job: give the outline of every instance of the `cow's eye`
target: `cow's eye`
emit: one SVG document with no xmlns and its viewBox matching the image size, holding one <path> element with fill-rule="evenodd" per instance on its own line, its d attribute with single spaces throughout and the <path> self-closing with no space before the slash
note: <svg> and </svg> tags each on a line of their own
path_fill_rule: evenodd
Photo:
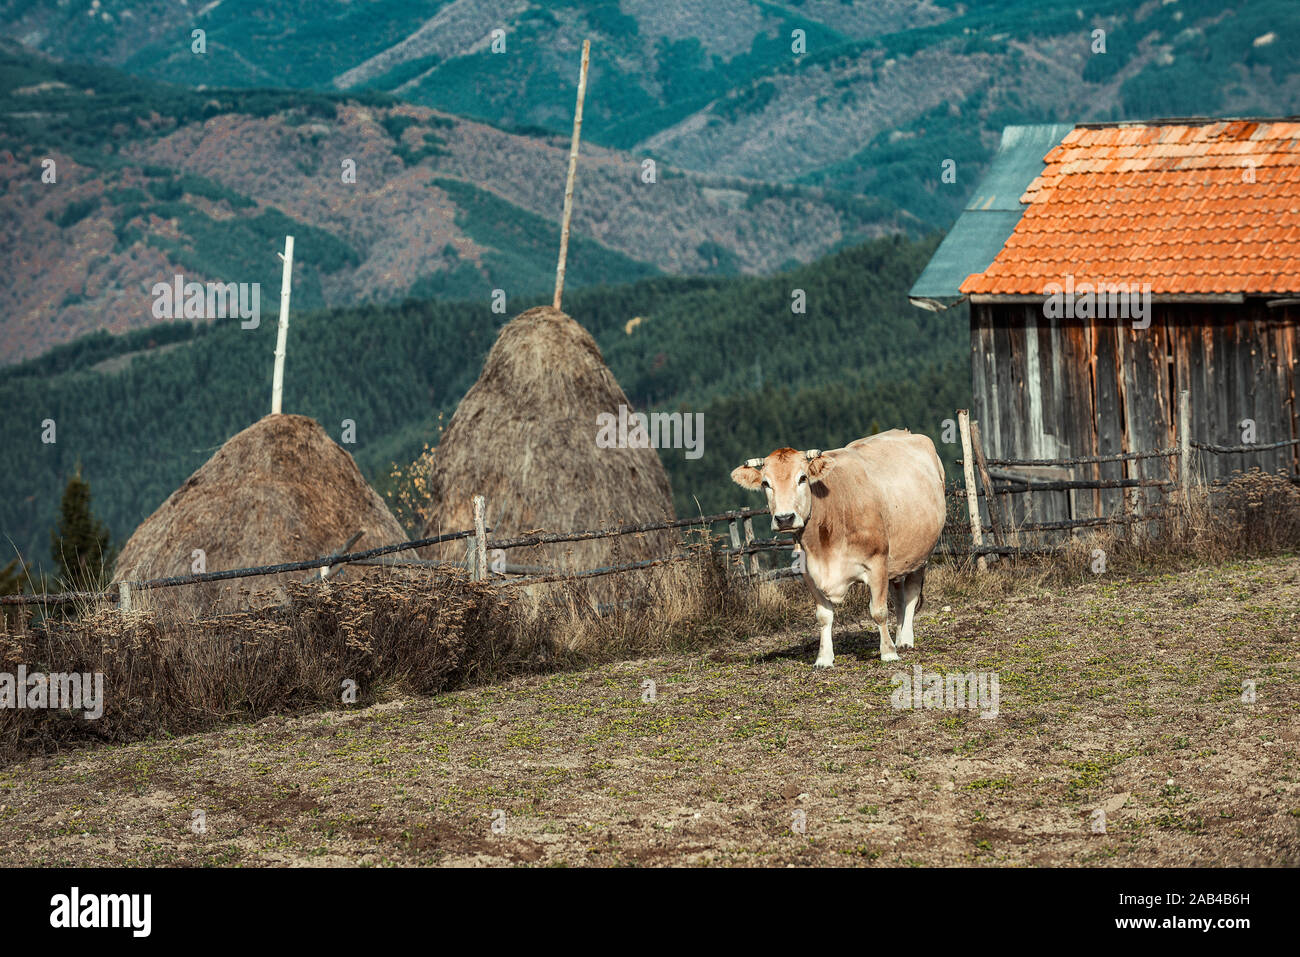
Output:
<svg viewBox="0 0 1300 957">
<path fill-rule="evenodd" d="M 801 474 L 798 479 L 799 484 L 807 484 L 807 479 L 806 475 Z"/>
<path fill-rule="evenodd" d="M 770 489 L 770 484 L 765 478 L 761 483 L 762 488 L 766 490 Z"/>
</svg>

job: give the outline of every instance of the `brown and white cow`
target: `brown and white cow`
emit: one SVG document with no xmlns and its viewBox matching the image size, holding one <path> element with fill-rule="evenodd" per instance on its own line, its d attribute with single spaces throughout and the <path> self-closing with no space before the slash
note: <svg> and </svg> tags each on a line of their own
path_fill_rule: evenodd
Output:
<svg viewBox="0 0 1300 957">
<path fill-rule="evenodd" d="M 870 614 L 880 631 L 880 658 L 885 663 L 899 660 L 889 633 L 887 588 L 892 587 L 899 624 L 897 647 L 914 646 L 913 619 L 921 601 L 927 561 L 943 529 L 946 511 L 944 470 L 930 438 L 897 429 L 857 440 L 844 448 L 831 451 L 779 449 L 760 459 L 752 459 L 732 472 L 733 481 L 745 488 L 765 491 L 775 531 L 792 531 L 802 555 L 802 577 L 817 602 L 816 618 L 820 628 L 820 646 L 815 668 L 833 668 L 832 628 L 835 605 L 841 602 L 853 582 L 864 582 L 870 589 Z"/>
</svg>

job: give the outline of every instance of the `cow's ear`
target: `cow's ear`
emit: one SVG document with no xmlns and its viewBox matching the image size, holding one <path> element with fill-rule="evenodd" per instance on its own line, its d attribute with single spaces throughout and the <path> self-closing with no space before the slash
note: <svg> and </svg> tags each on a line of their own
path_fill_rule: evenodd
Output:
<svg viewBox="0 0 1300 957">
<path fill-rule="evenodd" d="M 731 479 L 741 487 L 751 490 L 757 490 L 761 485 L 761 469 L 748 465 L 742 465 L 731 472 Z"/>
<path fill-rule="evenodd" d="M 816 483 L 822 481 L 834 465 L 834 460 L 823 454 L 810 460 L 807 465 L 806 473 L 811 483 Z"/>
</svg>

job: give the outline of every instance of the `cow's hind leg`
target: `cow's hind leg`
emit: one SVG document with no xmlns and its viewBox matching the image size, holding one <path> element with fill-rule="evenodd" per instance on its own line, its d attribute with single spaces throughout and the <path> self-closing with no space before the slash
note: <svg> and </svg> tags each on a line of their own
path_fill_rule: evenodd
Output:
<svg viewBox="0 0 1300 957">
<path fill-rule="evenodd" d="M 890 582 L 890 598 L 895 614 L 898 627 L 901 629 L 903 622 L 904 596 L 903 579 L 899 578 Z"/>
<path fill-rule="evenodd" d="M 892 662 L 900 660 L 890 636 L 888 616 L 888 600 L 889 580 L 883 558 L 866 569 L 865 580 L 871 591 L 870 604 L 870 613 L 880 632 L 880 658 L 882 662 Z"/>
<path fill-rule="evenodd" d="M 903 580 L 902 595 L 898 608 L 899 629 L 896 643 L 898 648 L 910 648 L 914 646 L 914 619 L 922 598 L 925 571 L 924 567 L 907 575 Z"/>
</svg>

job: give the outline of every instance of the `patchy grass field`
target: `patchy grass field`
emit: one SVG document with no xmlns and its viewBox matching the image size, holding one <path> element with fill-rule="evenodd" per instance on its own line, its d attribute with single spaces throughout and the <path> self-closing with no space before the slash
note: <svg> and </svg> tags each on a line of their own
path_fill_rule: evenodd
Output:
<svg viewBox="0 0 1300 957">
<path fill-rule="evenodd" d="M 0 771 L 0 865 L 736 865 L 1297 865 L 1300 859 L 1300 559 L 1291 556 L 1133 579 L 1106 578 L 1067 588 L 983 588 L 984 595 L 934 592 L 918 620 L 917 647 L 894 666 L 878 662 L 875 631 L 837 627 L 837 669 L 814 673 L 812 603 L 805 627 L 697 653 L 620 663 L 348 711 L 267 719 L 255 725 L 22 761 Z M 1000 714 L 988 721 L 973 711 L 895 710 L 890 679 L 916 665 L 939 672 L 996 672 L 1000 682 Z M 657 683 L 656 701 L 642 701 L 643 679 Z M 1106 814 L 1106 833 L 1092 833 L 1095 808 Z M 1243 681 L 1255 681 L 1256 703 L 1243 702 Z M 203 812 L 206 831 L 195 834 L 195 811 Z"/>
</svg>

